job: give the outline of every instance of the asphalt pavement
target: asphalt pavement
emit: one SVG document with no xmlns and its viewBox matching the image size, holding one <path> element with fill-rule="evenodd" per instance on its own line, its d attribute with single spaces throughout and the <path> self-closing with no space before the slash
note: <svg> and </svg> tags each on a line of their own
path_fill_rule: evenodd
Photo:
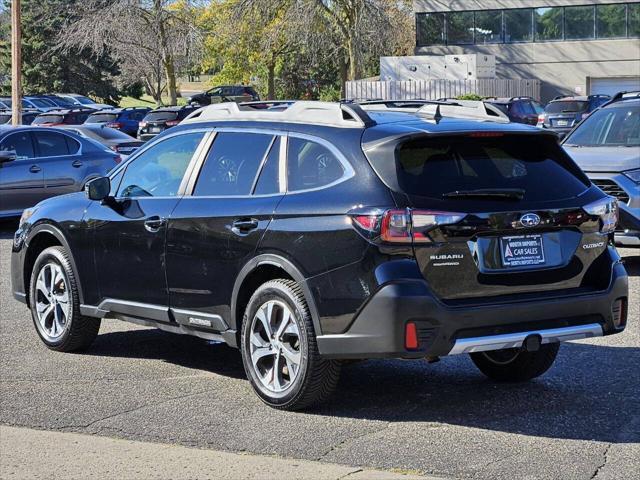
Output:
<svg viewBox="0 0 640 480">
<path fill-rule="evenodd" d="M 489 382 L 466 356 L 447 357 L 432 365 L 423 361 L 375 360 L 345 366 L 336 395 L 324 406 L 309 412 L 293 413 L 273 410 L 258 401 L 245 377 L 239 352 L 224 345 L 109 320 L 103 321 L 101 332 L 92 347 L 81 355 L 51 352 L 39 341 L 27 309 L 11 297 L 9 271 L 12 225 L 0 229 L 0 424 L 54 431 L 78 433 L 231 452 L 316 461 L 404 473 L 463 478 L 617 479 L 638 477 L 640 463 L 640 250 L 621 250 L 630 276 L 631 289 L 628 328 L 620 335 L 564 344 L 552 369 L 544 376 L 527 384 L 507 385 Z"/>
</svg>

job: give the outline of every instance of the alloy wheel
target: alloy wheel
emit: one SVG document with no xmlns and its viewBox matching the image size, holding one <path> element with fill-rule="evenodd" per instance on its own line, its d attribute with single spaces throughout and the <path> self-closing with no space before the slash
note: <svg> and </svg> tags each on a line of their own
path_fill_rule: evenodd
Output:
<svg viewBox="0 0 640 480">
<path fill-rule="evenodd" d="M 70 315 L 70 306 L 68 284 L 65 274 L 61 266 L 54 262 L 49 262 L 42 267 L 39 271 L 35 287 L 35 299 L 38 327 L 43 336 L 49 341 L 55 341 L 61 337 L 66 329 Z"/>
</svg>

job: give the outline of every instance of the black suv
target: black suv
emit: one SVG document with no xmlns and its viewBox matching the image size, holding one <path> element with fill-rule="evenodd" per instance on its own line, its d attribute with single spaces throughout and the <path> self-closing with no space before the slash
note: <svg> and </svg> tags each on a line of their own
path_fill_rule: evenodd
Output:
<svg viewBox="0 0 640 480">
<path fill-rule="evenodd" d="M 549 129 L 558 133 L 562 136 L 566 135 L 570 131 L 593 111 L 611 99 L 610 95 L 598 94 L 597 95 L 581 96 L 560 96 L 556 97 L 546 105 L 544 112 L 539 115 L 537 126 L 541 128 Z"/>
<path fill-rule="evenodd" d="M 486 99 L 486 101 L 496 106 L 506 114 L 512 122 L 522 123 L 535 126 L 538 122 L 538 116 L 543 113 L 543 107 L 536 100 L 531 97 L 525 96 L 520 97 L 502 98 L 495 97 Z"/>
<path fill-rule="evenodd" d="M 617 202 L 594 186 L 558 145 L 555 134 L 523 125 L 442 117 L 437 105 L 433 115 L 366 111 L 356 104 L 296 102 L 284 110 L 258 110 L 229 103 L 206 107 L 138 151 L 108 176 L 91 181 L 83 193 L 48 200 L 24 212 L 14 239 L 11 264 L 14 297 L 29 305 L 37 332 L 49 348 L 69 352 L 90 346 L 105 316 L 226 343 L 240 349 L 248 378 L 260 399 L 277 408 L 300 409 L 324 400 L 336 386 L 342 359 L 393 357 L 436 360 L 440 356 L 468 353 L 481 371 L 495 380 L 522 381 L 540 376 L 552 365 L 562 341 L 613 334 L 625 329 L 628 296 L 627 275 L 612 241 L 617 218 Z"/>
<path fill-rule="evenodd" d="M 79 125 L 85 122 L 88 117 L 96 111 L 95 109 L 81 107 L 79 108 L 54 110 L 39 114 L 32 122 L 33 125 L 44 126 L 69 125 Z"/>
<path fill-rule="evenodd" d="M 161 107 L 147 113 L 138 124 L 137 137 L 141 140 L 146 141 L 151 139 L 166 130 L 177 125 L 186 117 L 199 107 L 189 105 L 185 106 Z"/>
<path fill-rule="evenodd" d="M 260 100 L 260 97 L 253 87 L 240 85 L 228 85 L 226 86 L 216 86 L 204 92 L 193 95 L 188 100 L 189 103 L 193 103 L 204 106 L 214 103 L 231 102 L 241 103 Z"/>
</svg>

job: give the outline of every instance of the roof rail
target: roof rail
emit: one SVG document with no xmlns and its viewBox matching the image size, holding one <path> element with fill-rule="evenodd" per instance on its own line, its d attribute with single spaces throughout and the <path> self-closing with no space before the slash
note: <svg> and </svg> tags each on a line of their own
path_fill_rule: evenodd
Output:
<svg viewBox="0 0 640 480">
<path fill-rule="evenodd" d="M 203 107 L 193 112 L 184 119 L 182 123 L 192 123 L 202 121 L 247 121 L 280 122 L 315 124 L 346 128 L 366 128 L 376 124 L 358 104 L 342 104 L 335 102 L 305 101 L 295 101 L 286 110 L 250 109 L 241 109 L 237 103 L 233 102 L 220 103 Z"/>
<path fill-rule="evenodd" d="M 473 120 L 477 120 L 492 121 L 500 123 L 509 123 L 510 121 L 506 114 L 492 104 L 483 101 L 463 100 L 457 100 L 456 102 L 428 104 L 415 112 L 420 115 L 425 115 L 433 117 L 437 122 L 441 117 L 463 118 Z"/>
<path fill-rule="evenodd" d="M 568 98 L 572 96 L 570 95 L 558 95 L 553 98 L 553 100 L 558 100 L 564 98 Z"/>
</svg>

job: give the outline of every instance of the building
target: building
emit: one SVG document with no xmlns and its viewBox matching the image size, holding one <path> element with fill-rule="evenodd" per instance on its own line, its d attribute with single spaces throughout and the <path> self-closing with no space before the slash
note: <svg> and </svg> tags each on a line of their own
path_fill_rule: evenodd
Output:
<svg viewBox="0 0 640 480">
<path fill-rule="evenodd" d="M 495 56 L 496 78 L 535 78 L 542 81 L 541 98 L 545 102 L 558 95 L 601 93 L 614 93 L 621 90 L 640 90 L 640 2 L 604 0 L 414 0 L 416 23 L 416 55 L 451 55 L 478 54 Z"/>
</svg>

